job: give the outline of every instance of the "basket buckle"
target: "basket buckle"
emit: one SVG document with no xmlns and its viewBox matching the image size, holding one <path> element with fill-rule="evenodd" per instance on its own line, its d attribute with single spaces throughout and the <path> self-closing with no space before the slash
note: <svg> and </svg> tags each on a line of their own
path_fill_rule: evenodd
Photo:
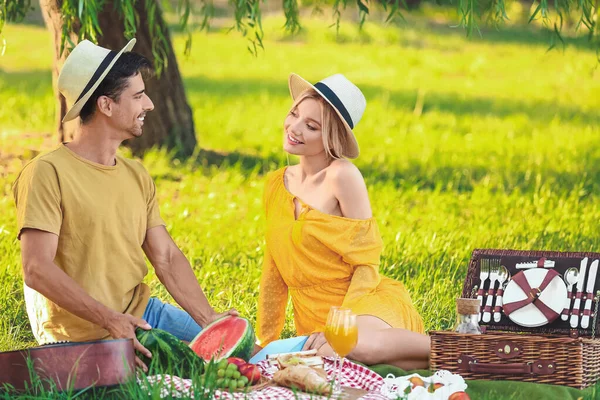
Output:
<svg viewBox="0 0 600 400">
<path fill-rule="evenodd" d="M 502 359 L 511 359 L 520 356 L 522 353 L 522 345 L 508 340 L 504 340 L 491 344 L 489 347 L 490 351 L 498 357 Z"/>
</svg>

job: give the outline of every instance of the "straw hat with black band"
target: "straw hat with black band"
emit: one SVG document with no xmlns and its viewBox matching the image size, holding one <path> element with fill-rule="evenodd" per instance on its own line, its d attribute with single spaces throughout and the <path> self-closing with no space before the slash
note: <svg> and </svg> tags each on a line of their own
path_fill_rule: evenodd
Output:
<svg viewBox="0 0 600 400">
<path fill-rule="evenodd" d="M 58 89 L 65 96 L 68 104 L 72 104 L 61 122 L 66 122 L 72 120 L 79 116 L 80 111 L 123 53 L 131 51 L 137 40 L 132 38 L 120 52 L 111 50 L 98 46 L 87 40 L 81 41 L 72 51 L 66 60 L 63 66 L 58 79 Z"/>
<path fill-rule="evenodd" d="M 343 74 L 336 74 L 326 78 L 313 85 L 293 72 L 289 77 L 289 87 L 291 95 L 294 100 L 303 92 L 308 89 L 313 89 L 327 101 L 331 105 L 338 115 L 346 128 L 346 133 L 348 140 L 348 146 L 344 149 L 343 156 L 349 158 L 356 158 L 359 154 L 359 148 L 353 130 L 360 120 L 366 107 L 366 99 L 358 87 L 351 82 Z"/>
</svg>

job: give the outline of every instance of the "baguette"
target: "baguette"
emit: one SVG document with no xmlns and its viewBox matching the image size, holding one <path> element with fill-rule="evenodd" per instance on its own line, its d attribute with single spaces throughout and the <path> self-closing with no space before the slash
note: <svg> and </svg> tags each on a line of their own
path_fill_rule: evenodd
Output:
<svg viewBox="0 0 600 400">
<path fill-rule="evenodd" d="M 326 372 L 322 369 L 316 369 L 303 365 L 296 365 L 278 371 L 273 375 L 273 380 L 277 385 L 300 390 L 304 392 L 313 393 L 324 395 L 331 395 L 332 391 L 332 385 L 328 382 Z"/>
</svg>

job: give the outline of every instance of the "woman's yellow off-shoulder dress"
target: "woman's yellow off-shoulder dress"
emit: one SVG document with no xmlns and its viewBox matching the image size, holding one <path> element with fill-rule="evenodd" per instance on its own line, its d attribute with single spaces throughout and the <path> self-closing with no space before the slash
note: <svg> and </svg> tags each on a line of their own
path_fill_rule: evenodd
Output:
<svg viewBox="0 0 600 400">
<path fill-rule="evenodd" d="M 302 206 L 302 213 L 295 219 L 295 197 L 284 186 L 285 167 L 268 175 L 264 196 L 266 212 L 266 247 L 259 293 L 257 324 L 257 336 L 261 346 L 278 339 L 285 322 L 285 311 L 289 294 L 292 300 L 295 326 L 298 336 L 323 331 L 330 306 L 341 306 L 350 308 L 358 315 L 372 315 L 381 319 L 393 327 L 424 333 L 423 321 L 413 306 L 410 296 L 402 283 L 380 275 L 378 270 L 382 248 L 382 239 L 375 219 L 359 220 L 325 214 L 299 201 Z"/>
</svg>

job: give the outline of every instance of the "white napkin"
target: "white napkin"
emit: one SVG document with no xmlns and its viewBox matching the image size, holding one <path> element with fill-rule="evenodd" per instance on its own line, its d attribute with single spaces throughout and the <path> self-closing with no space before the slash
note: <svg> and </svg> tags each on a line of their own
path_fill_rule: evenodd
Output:
<svg viewBox="0 0 600 400">
<path fill-rule="evenodd" d="M 384 378 L 384 383 L 379 391 L 389 399 L 398 400 L 447 400 L 452 393 L 466 391 L 467 385 L 464 380 L 460 375 L 452 373 L 446 370 L 439 370 L 430 377 L 423 377 L 417 374 L 413 374 L 399 377 L 389 374 Z M 419 377 L 424 383 L 425 387 L 417 386 L 409 393 L 405 393 L 406 389 L 413 386 L 409 379 L 414 377 Z M 443 386 L 438 388 L 432 393 L 428 392 L 428 387 L 437 383 L 443 384 Z"/>
</svg>

